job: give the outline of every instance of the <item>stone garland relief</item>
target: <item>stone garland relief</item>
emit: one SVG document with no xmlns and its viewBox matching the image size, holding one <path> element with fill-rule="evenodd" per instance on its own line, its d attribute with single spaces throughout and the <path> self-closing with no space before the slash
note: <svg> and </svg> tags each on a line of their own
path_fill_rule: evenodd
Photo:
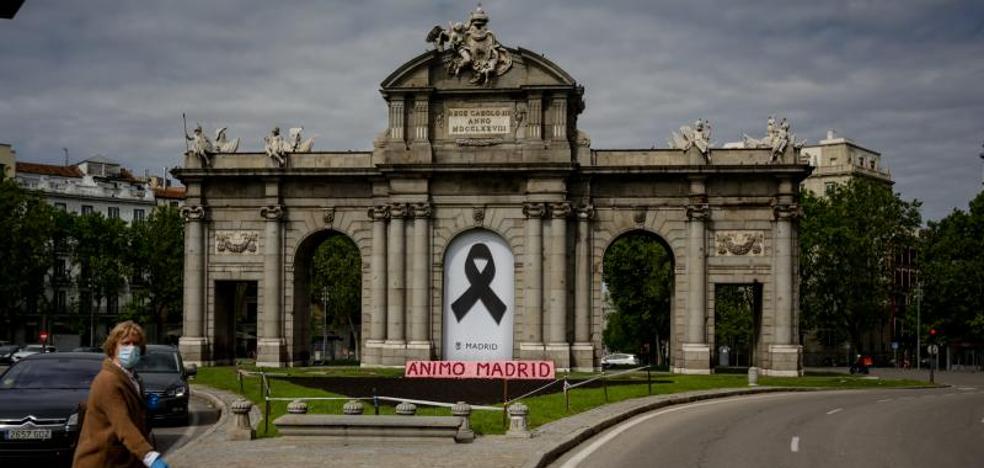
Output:
<svg viewBox="0 0 984 468">
<path fill-rule="evenodd" d="M 255 231 L 215 231 L 216 249 L 216 254 L 228 254 L 259 255 L 258 245 L 259 233 Z"/>
<path fill-rule="evenodd" d="M 764 256 L 764 245 L 765 233 L 761 231 L 719 231 L 715 233 L 715 254 L 719 256 Z"/>
</svg>

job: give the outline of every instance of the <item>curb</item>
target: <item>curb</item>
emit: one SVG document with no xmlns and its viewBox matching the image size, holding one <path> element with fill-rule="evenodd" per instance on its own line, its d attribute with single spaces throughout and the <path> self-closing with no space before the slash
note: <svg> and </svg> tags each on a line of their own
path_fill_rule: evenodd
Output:
<svg viewBox="0 0 984 468">
<path fill-rule="evenodd" d="M 615 425 L 640 414 L 670 406 L 684 404 L 704 400 L 756 394 L 787 392 L 802 392 L 824 390 L 820 388 L 804 387 L 770 387 L 768 388 L 752 388 L 733 390 L 696 392 L 667 397 L 659 397 L 651 402 L 627 409 L 619 413 L 610 415 L 591 425 L 571 432 L 562 437 L 556 444 L 538 451 L 524 464 L 522 468 L 544 468 L 578 445 L 597 434 Z"/>
<path fill-rule="evenodd" d="M 177 459 L 180 455 L 184 451 L 199 444 L 208 438 L 218 429 L 225 426 L 229 419 L 229 413 L 227 405 L 222 399 L 208 391 L 206 386 L 196 384 L 191 387 L 194 396 L 197 396 L 209 401 L 220 413 L 220 419 L 198 437 L 192 440 L 168 454 L 168 459 Z"/>
</svg>

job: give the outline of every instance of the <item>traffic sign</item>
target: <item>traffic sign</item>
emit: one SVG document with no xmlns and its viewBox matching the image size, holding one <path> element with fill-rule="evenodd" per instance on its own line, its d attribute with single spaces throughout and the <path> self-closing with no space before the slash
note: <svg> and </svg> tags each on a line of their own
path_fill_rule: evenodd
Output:
<svg viewBox="0 0 984 468">
<path fill-rule="evenodd" d="M 931 355 L 937 355 L 939 350 L 938 345 L 932 344 L 927 347 L 928 353 Z"/>
<path fill-rule="evenodd" d="M 49 336 L 47 331 L 43 330 L 39 333 L 39 337 L 42 342 L 46 342 Z"/>
<path fill-rule="evenodd" d="M 894 341 L 891 343 L 891 347 L 893 350 L 897 350 L 899 346 L 899 343 Z"/>
</svg>

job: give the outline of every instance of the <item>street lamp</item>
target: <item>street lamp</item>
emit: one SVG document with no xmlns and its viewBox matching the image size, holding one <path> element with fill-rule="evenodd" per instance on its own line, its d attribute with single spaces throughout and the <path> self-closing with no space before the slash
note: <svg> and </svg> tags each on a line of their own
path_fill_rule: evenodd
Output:
<svg viewBox="0 0 984 468">
<path fill-rule="evenodd" d="M 921 369 L 921 306 L 922 290 L 920 285 L 917 285 L 913 292 L 916 303 L 917 320 L 916 325 L 916 357 L 917 369 Z"/>
<path fill-rule="evenodd" d="M 327 304 L 329 296 L 328 286 L 323 287 L 322 301 L 323 299 L 323 318 L 322 335 L 323 339 L 322 346 L 322 363 L 325 363 L 327 360 L 327 315 L 328 313 L 327 308 Z"/>
</svg>

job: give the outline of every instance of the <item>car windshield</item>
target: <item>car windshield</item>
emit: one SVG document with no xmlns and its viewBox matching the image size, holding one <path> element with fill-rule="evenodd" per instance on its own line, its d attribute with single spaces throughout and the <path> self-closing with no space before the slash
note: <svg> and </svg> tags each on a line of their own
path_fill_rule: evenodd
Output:
<svg viewBox="0 0 984 468">
<path fill-rule="evenodd" d="M 77 389 L 88 388 L 101 367 L 102 360 L 90 359 L 77 359 L 63 358 L 61 359 L 30 359 L 22 361 L 10 368 L 0 379 L 0 390 L 13 389 L 36 389 L 59 388 Z"/>
<path fill-rule="evenodd" d="M 143 373 L 180 373 L 180 367 L 178 361 L 178 356 L 176 352 L 172 351 L 149 351 L 146 355 L 141 357 L 136 367 L 137 371 Z"/>
<path fill-rule="evenodd" d="M 12 351 L 14 351 L 18 349 L 18 347 L 14 345 L 6 345 L 4 346 L 0 346 L 0 353 L 8 353 Z"/>
</svg>

